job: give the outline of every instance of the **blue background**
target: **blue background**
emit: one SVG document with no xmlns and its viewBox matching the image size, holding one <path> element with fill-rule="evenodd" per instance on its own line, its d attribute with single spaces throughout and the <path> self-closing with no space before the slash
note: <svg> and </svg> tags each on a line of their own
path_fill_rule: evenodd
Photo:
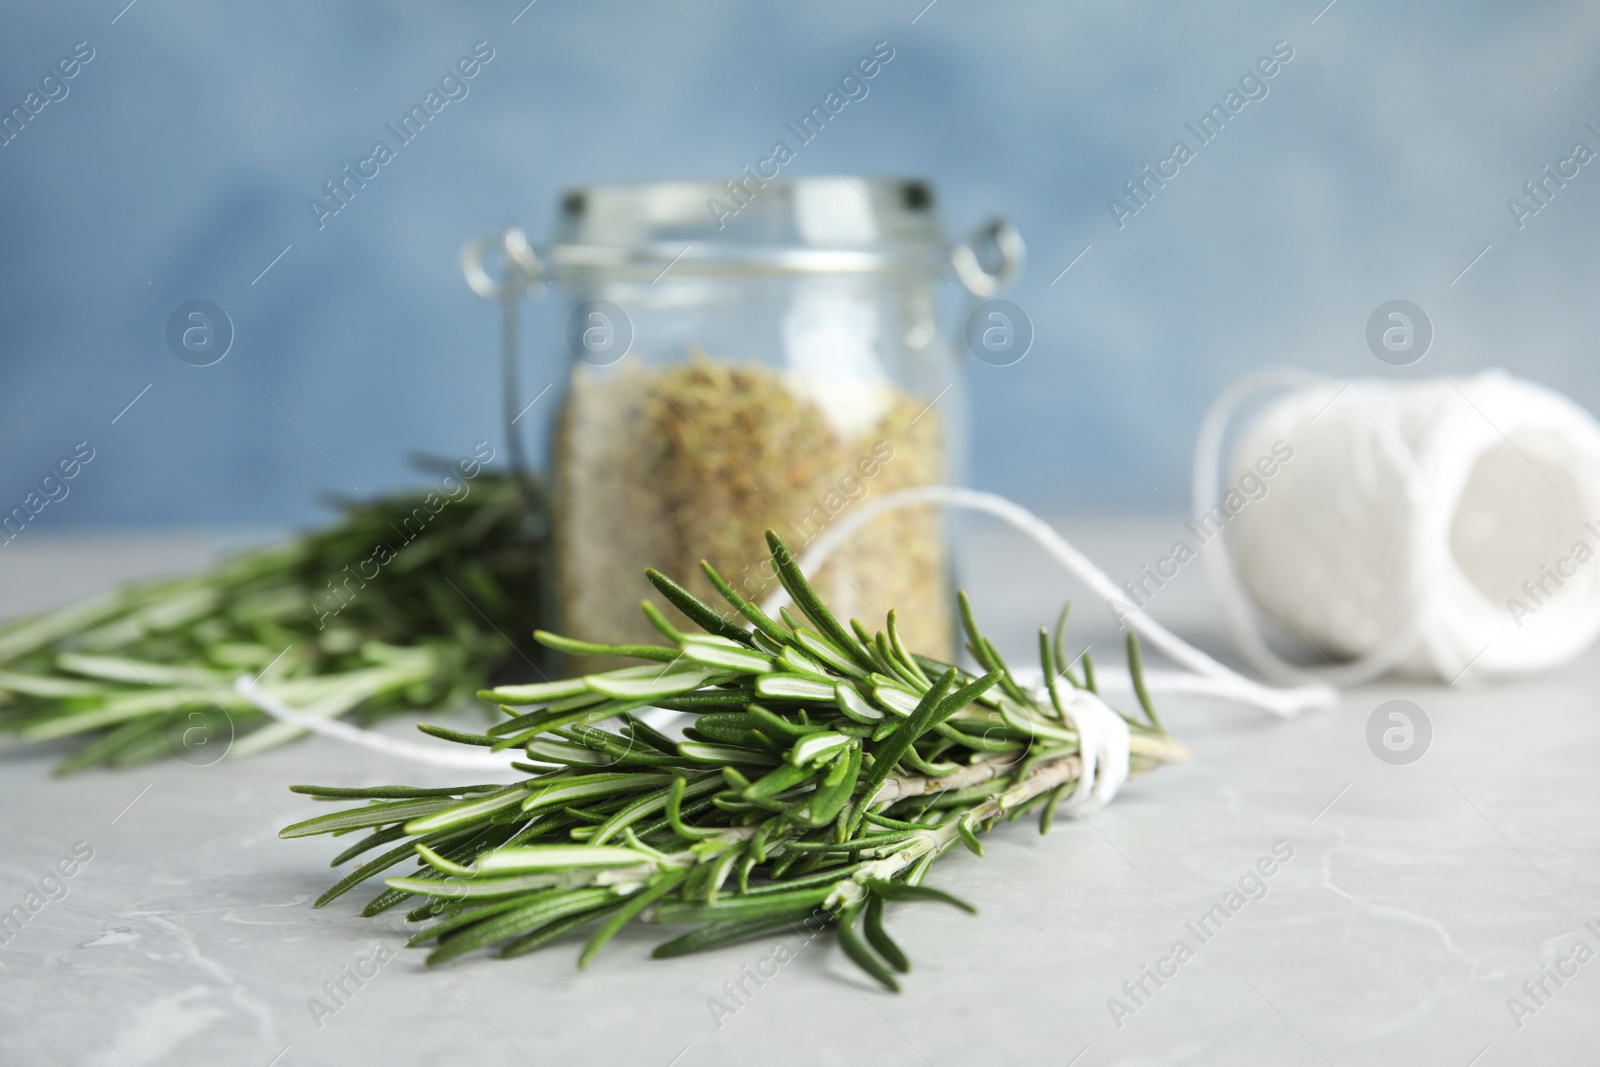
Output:
<svg viewBox="0 0 1600 1067">
<path fill-rule="evenodd" d="M 1599 150 L 1600 11 L 1591 4 L 1474 0 L 1396 5 L 1364 0 L 1187 5 L 1123 2 L 980 4 L 970 0 L 864 0 L 785 6 L 707 0 L 539 1 L 513 22 L 524 2 L 312 4 L 309 0 L 250 0 L 237 4 L 112 0 L 103 3 L 9 4 L 0 19 L 0 106 L 9 111 L 79 39 L 97 55 L 0 155 L 0 510 L 9 510 L 81 439 L 98 454 L 36 528 L 300 523 L 315 517 L 319 490 L 370 491 L 410 481 L 405 456 L 416 449 L 456 456 L 499 434 L 496 312 L 465 289 L 455 260 L 462 241 L 494 225 L 521 224 L 537 241 L 550 232 L 558 190 L 586 182 L 729 175 L 758 158 L 880 39 L 896 58 L 800 157 L 789 173 L 922 174 L 936 183 L 947 228 L 959 234 L 993 211 L 1013 218 L 1030 245 L 1029 276 L 1012 294 L 1038 330 L 1033 352 L 1010 368 L 970 364 L 975 482 L 1047 509 L 1153 510 L 1183 507 L 1192 442 L 1206 404 L 1234 377 L 1285 361 L 1334 374 L 1412 377 L 1504 366 L 1600 408 L 1594 350 L 1600 162 L 1586 167 L 1519 231 L 1505 201 L 1580 138 Z M 470 87 L 319 233 L 306 204 L 481 38 L 497 53 Z M 1281 39 L 1296 55 L 1225 131 L 1119 231 L 1106 204 Z M 238 329 L 232 353 L 208 369 L 180 363 L 163 342 L 168 314 L 195 297 L 223 305 Z M 1428 358 L 1407 369 L 1380 364 L 1364 343 L 1367 316 L 1393 297 L 1420 303 L 1438 331 Z M 559 321 L 551 301 L 527 308 L 529 382 L 555 375 Z"/>
</svg>

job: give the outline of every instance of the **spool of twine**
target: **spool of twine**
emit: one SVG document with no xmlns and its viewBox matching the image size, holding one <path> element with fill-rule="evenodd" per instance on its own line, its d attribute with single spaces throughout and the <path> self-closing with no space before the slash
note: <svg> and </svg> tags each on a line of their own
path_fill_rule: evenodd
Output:
<svg viewBox="0 0 1600 1067">
<path fill-rule="evenodd" d="M 1516 675 L 1561 665 L 1589 647 L 1600 632 L 1600 423 L 1561 393 L 1492 370 L 1468 379 L 1316 381 L 1286 371 L 1241 382 L 1220 399 L 1205 422 L 1196 456 L 1194 520 L 1219 526 L 1227 550 L 1204 553 L 1226 622 L 1244 655 L 1262 672 L 1278 680 L 1359 682 L 1387 672 L 1446 681 Z M 1251 393 L 1292 384 L 1247 422 L 1230 454 L 1227 485 L 1218 485 L 1217 460 L 1230 415 Z M 1298 634 L 1329 662 L 1310 668 L 1289 662 L 1268 646 L 1261 629 L 1273 625 Z"/>
</svg>

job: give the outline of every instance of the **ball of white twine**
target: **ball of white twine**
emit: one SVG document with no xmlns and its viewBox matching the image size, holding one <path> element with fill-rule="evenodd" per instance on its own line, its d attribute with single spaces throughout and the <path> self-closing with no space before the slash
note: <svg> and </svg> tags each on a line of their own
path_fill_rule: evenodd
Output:
<svg viewBox="0 0 1600 1067">
<path fill-rule="evenodd" d="M 1194 521 L 1219 530 L 1222 543 L 1204 552 L 1226 625 L 1246 658 L 1267 676 L 1286 682 L 1328 681 L 1355 684 L 1389 672 L 1454 682 L 1465 676 L 1510 676 L 1559 665 L 1584 651 L 1600 630 L 1600 423 L 1561 394 L 1495 370 L 1467 379 L 1331 381 L 1281 370 L 1244 379 L 1220 397 L 1205 421 L 1195 455 Z M 1285 622 L 1328 660 L 1312 669 L 1286 661 L 1267 644 L 1256 621 L 1261 616 Z M 1292 386 L 1248 421 L 1231 453 L 1228 486 L 1218 486 L 1219 457 L 1231 415 L 1252 394 Z"/>
</svg>

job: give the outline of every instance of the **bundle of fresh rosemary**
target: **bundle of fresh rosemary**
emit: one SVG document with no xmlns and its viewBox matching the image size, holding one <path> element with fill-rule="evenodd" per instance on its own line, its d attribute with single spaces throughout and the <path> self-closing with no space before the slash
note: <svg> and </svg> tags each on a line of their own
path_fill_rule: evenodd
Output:
<svg viewBox="0 0 1600 1067">
<path fill-rule="evenodd" d="M 1080 726 L 1092 713 L 1116 720 L 1097 695 L 1087 655 L 1082 680 L 1070 670 L 1060 639 L 1041 628 L 1039 645 L 1048 696 L 1036 696 L 1019 685 L 960 599 L 970 652 L 985 673 L 977 677 L 908 650 L 892 611 L 881 634 L 842 625 L 819 599 L 781 540 L 768 532 L 773 562 L 805 620 L 782 611 L 777 621 L 745 600 L 708 564 L 704 574 L 734 610 L 722 615 L 665 576 L 648 572 L 657 590 L 705 633 L 681 633 L 648 601 L 643 613 L 667 643 L 609 646 L 538 633 L 542 644 L 569 654 L 628 656 L 645 665 L 537 685 L 507 686 L 484 693 L 511 717 L 479 736 L 424 726 L 425 731 L 460 743 L 527 751 L 526 779 L 508 786 L 334 788 L 297 785 L 294 791 L 327 800 L 360 800 L 362 805 L 286 827 L 283 838 L 372 831 L 333 860 L 335 867 L 380 845 L 395 845 L 348 874 L 317 900 L 321 907 L 372 876 L 415 856 L 419 870 L 396 878 L 363 909 L 370 916 L 420 896 L 412 921 L 434 920 L 411 943 L 437 943 L 427 960 L 432 965 L 496 944 L 503 958 L 530 952 L 588 924 L 595 928 L 578 960 L 583 967 L 631 920 L 695 924 L 696 928 L 656 948 L 658 958 L 713 948 L 813 918 L 833 923 L 848 957 L 890 989 L 909 962 L 882 927 L 885 901 L 936 900 L 967 906 L 922 884 L 933 861 L 957 841 L 980 853 L 979 832 L 1038 807 L 1042 832 L 1083 775 L 1091 752 L 1080 741 Z M 1129 638 L 1130 670 L 1146 719 L 1126 719 L 1132 771 L 1187 757 L 1162 729 L 1144 690 L 1137 645 Z M 646 706 L 694 714 L 694 722 L 676 742 L 636 717 Z"/>
<path fill-rule="evenodd" d="M 193 763 L 260 752 L 300 735 L 295 727 L 272 721 L 237 694 L 231 684 L 243 671 L 258 675 L 261 689 L 308 714 L 333 718 L 359 708 L 368 716 L 468 699 L 508 657 L 539 661 L 537 645 L 512 640 L 540 623 L 544 521 L 536 486 L 518 477 L 486 470 L 473 460 L 452 467 L 425 460 L 421 465 L 443 476 L 440 489 L 344 503 L 337 522 L 284 544 L 238 556 L 204 574 L 120 588 L 96 599 L 12 623 L 0 632 L 0 726 L 30 741 L 89 736 L 93 739 L 57 765 L 58 774 L 98 765 L 127 766 L 173 754 Z"/>
</svg>

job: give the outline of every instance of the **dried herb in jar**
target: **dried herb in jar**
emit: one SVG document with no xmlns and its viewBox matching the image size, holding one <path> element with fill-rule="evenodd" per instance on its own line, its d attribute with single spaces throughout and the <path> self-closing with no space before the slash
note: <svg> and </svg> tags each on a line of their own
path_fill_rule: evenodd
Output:
<svg viewBox="0 0 1600 1067">
<path fill-rule="evenodd" d="M 604 375 L 579 367 L 558 423 L 555 456 L 557 589 L 562 626 L 575 635 L 607 635 L 624 642 L 650 636 L 636 609 L 647 589 L 638 577 L 648 565 L 695 576 L 688 587 L 701 598 L 717 599 L 697 567 L 701 558 L 724 560 L 733 586 L 746 598 L 760 601 L 779 588 L 763 533 L 776 528 L 800 551 L 841 514 L 871 497 L 946 480 L 944 437 L 937 410 L 888 382 L 818 387 L 814 382 L 755 364 L 733 364 L 696 355 L 684 363 L 648 368 L 632 361 Z M 877 518 L 839 549 L 812 580 L 843 617 L 881 617 L 892 604 L 909 620 L 904 638 L 916 652 L 941 658 L 952 654 L 948 562 L 941 518 L 932 507 L 903 509 Z M 606 661 L 579 657 L 578 670 L 601 669 Z"/>
</svg>

